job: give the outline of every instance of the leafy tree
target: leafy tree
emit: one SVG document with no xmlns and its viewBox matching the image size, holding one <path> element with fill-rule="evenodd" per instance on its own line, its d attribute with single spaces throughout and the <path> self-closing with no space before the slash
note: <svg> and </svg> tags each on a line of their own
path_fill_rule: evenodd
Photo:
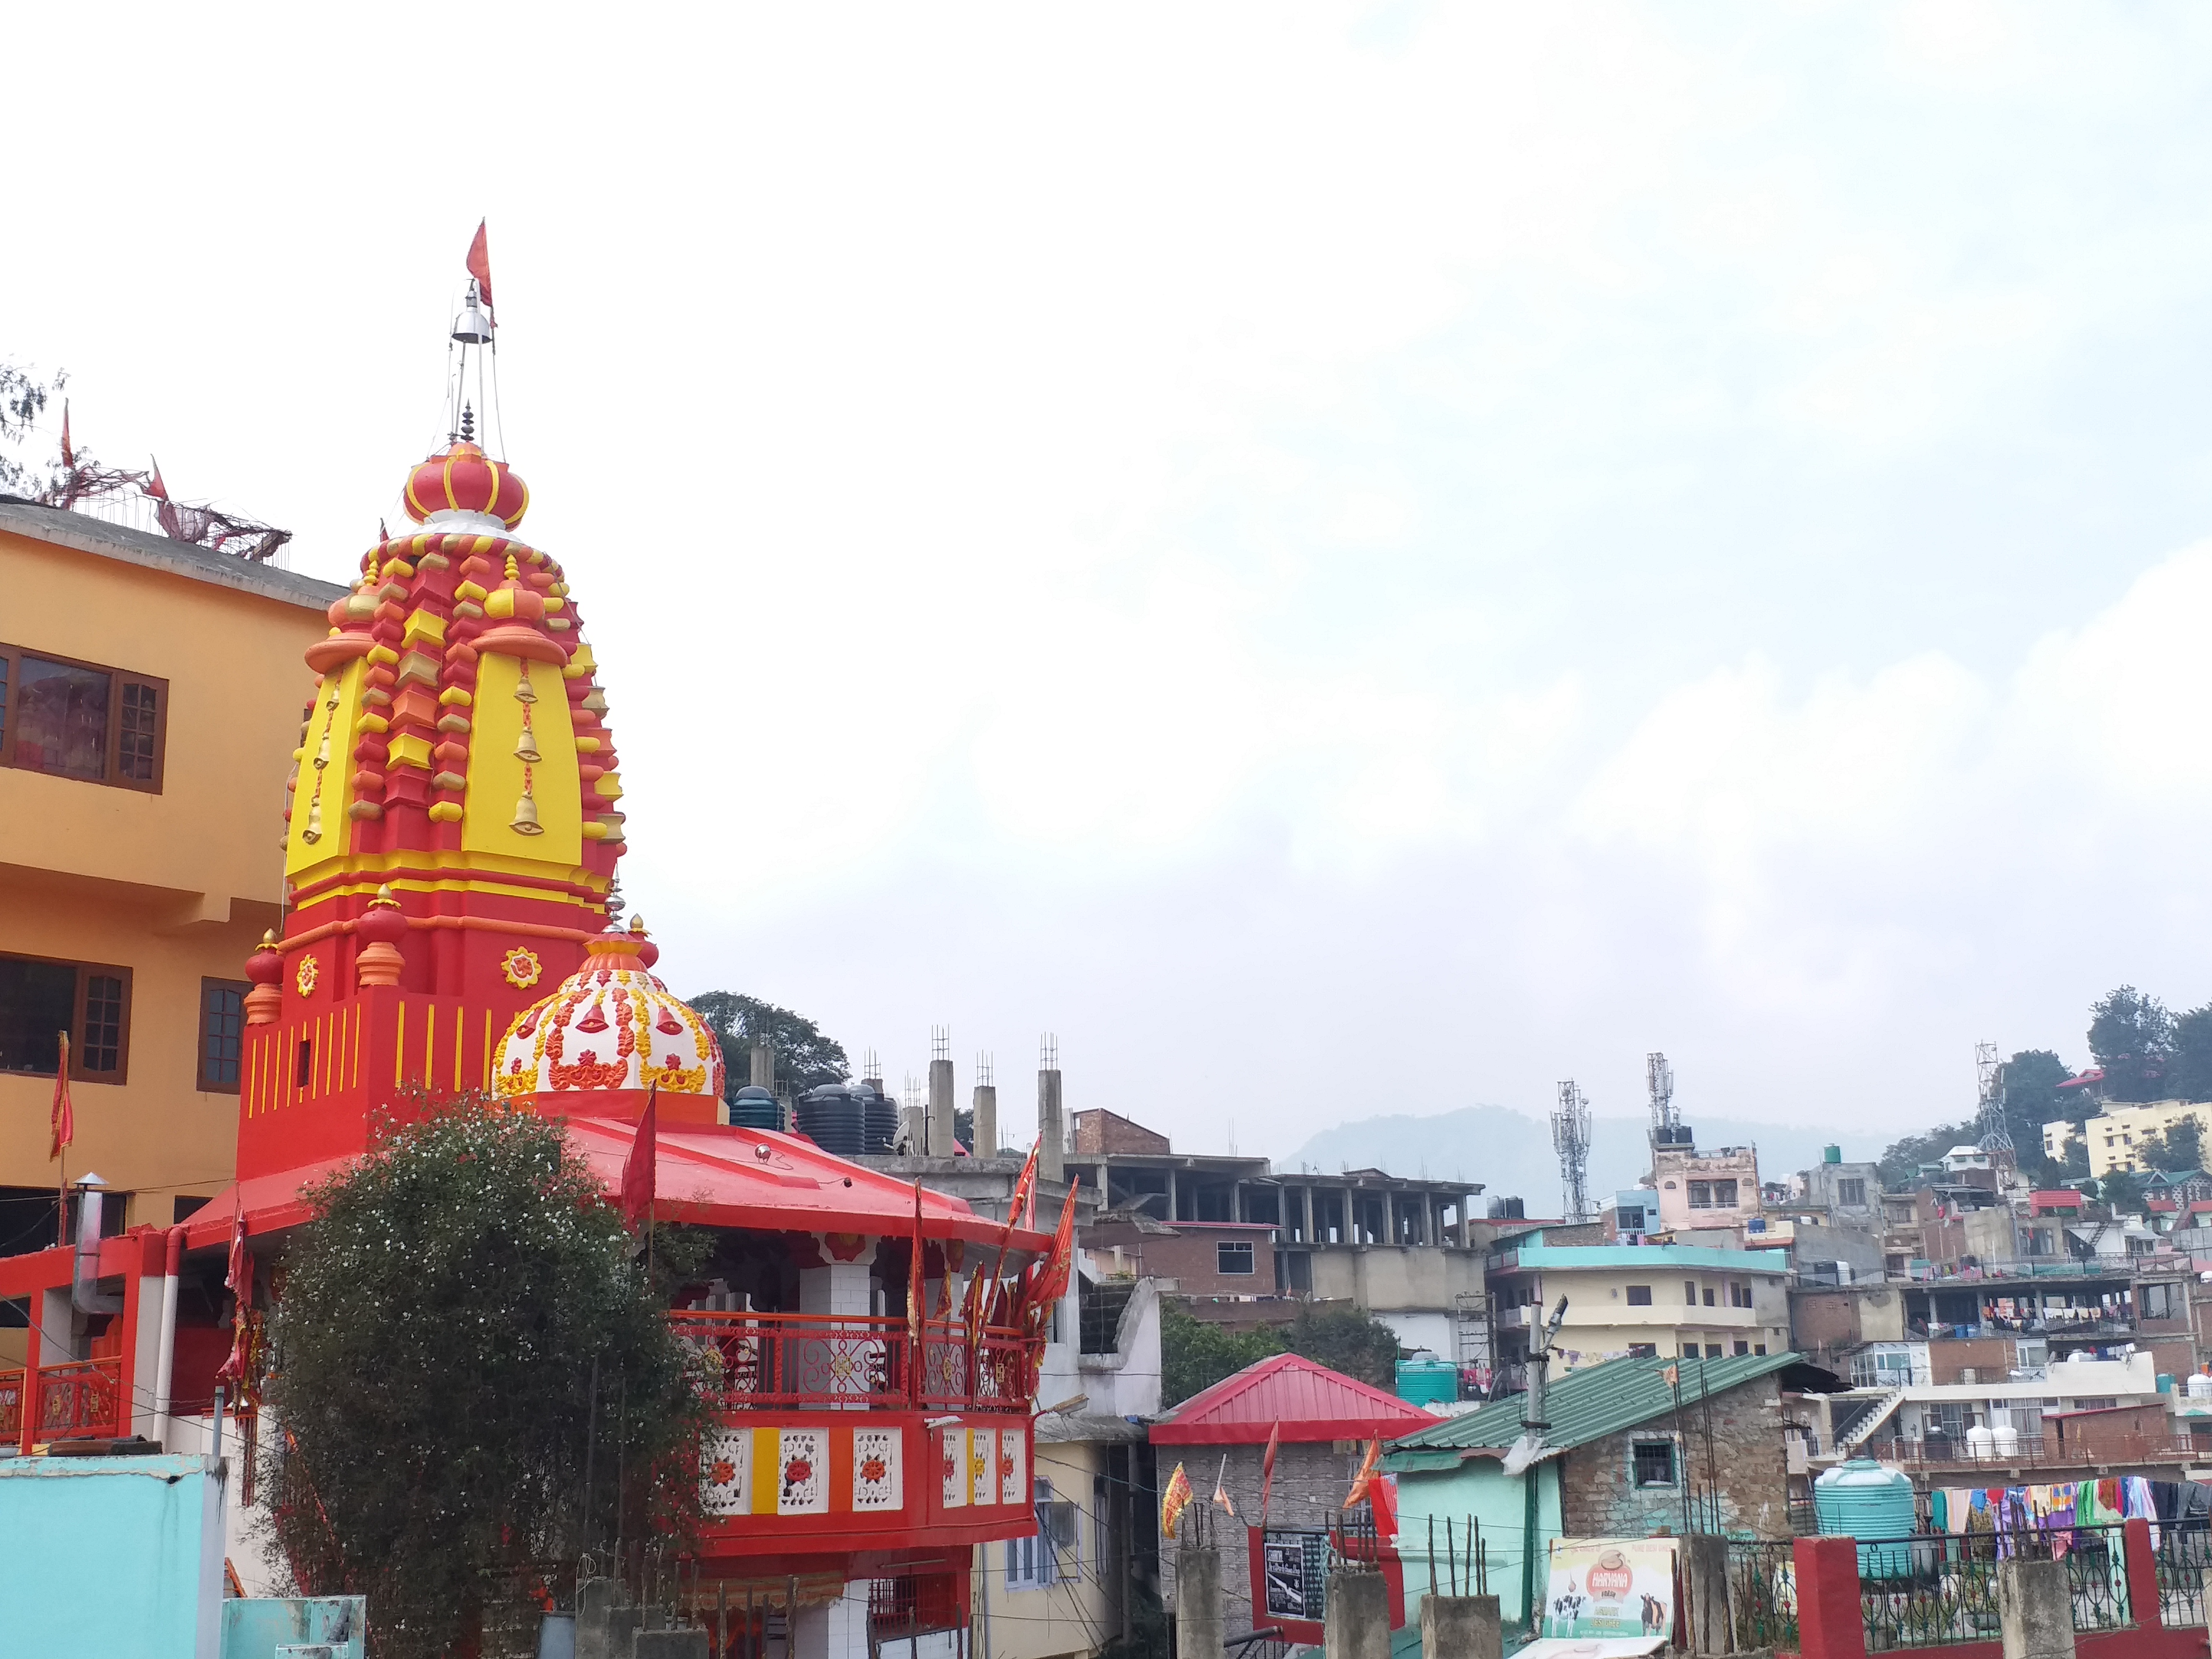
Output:
<svg viewBox="0 0 2212 1659">
<path fill-rule="evenodd" d="M 775 1051 L 777 1090 L 800 1092 L 823 1084 L 842 1081 L 851 1075 L 850 1063 L 842 1045 L 823 1035 L 815 1023 L 793 1012 L 744 994 L 710 990 L 687 1000 L 715 1033 L 724 1053 L 728 1094 L 747 1085 L 750 1076 L 750 1048 L 766 1042 Z"/>
<path fill-rule="evenodd" d="M 1285 1351 L 1283 1343 L 1273 1328 L 1262 1326 L 1242 1334 L 1195 1318 L 1173 1300 L 1163 1300 L 1161 1313 L 1163 1407 L 1176 1405 L 1254 1363 Z"/>
<path fill-rule="evenodd" d="M 2087 1041 L 2094 1062 L 2106 1072 L 2103 1091 L 2107 1098 L 2124 1102 L 2141 1102 L 2161 1097 L 2164 1079 L 2176 1035 L 2174 1019 L 2157 999 L 2124 984 L 2092 1006 Z"/>
<path fill-rule="evenodd" d="M 2006 1120 L 2023 1164 L 2040 1160 L 2043 1125 L 2066 1118 L 2078 1124 L 2085 1118 L 2087 1103 L 2078 1099 L 2078 1091 L 2063 1096 L 2057 1089 L 2074 1073 L 2053 1050 L 2027 1050 L 2015 1053 L 2002 1066 Z"/>
<path fill-rule="evenodd" d="M 1350 1304 L 1334 1304 L 1319 1307 L 1310 1302 L 1303 1305 L 1296 1320 L 1284 1334 L 1288 1351 L 1385 1390 L 1395 1388 L 1395 1364 L 1401 1352 L 1395 1332 L 1364 1310 Z"/>
<path fill-rule="evenodd" d="M 1954 1146 L 1972 1142 L 1977 1138 L 1974 1124 L 1970 1121 L 1903 1138 L 1893 1143 L 1883 1152 L 1878 1165 L 1884 1189 L 1896 1191 L 1916 1185 L 1919 1165 L 1937 1161 Z"/>
<path fill-rule="evenodd" d="M 2203 1168 L 2202 1126 L 2194 1116 L 2183 1119 L 2164 1132 L 2148 1136 L 2138 1150 L 2139 1159 L 2154 1170 L 2172 1173 Z"/>
<path fill-rule="evenodd" d="M 2172 1055 L 2166 1083 L 2167 1090 L 2175 1097 L 2190 1101 L 2212 1101 L 2212 1003 L 2185 1012 L 2175 1018 Z"/>
<path fill-rule="evenodd" d="M 2115 1171 L 2103 1178 L 2099 1186 L 2099 1199 L 2113 1210 L 2115 1214 L 2141 1213 L 2142 1210 L 2142 1179 L 2139 1176 L 2123 1171 Z"/>
<path fill-rule="evenodd" d="M 2087 1140 L 2077 1134 L 2068 1144 L 2061 1168 L 2063 1178 L 2075 1180 L 2087 1179 L 2091 1174 Z"/>
<path fill-rule="evenodd" d="M 264 1446 L 271 1544 L 305 1593 L 366 1593 L 375 1613 L 378 1659 L 482 1650 L 485 1632 L 527 1626 L 532 1588 L 574 1565 L 588 1528 L 603 1551 L 619 1523 L 629 1539 L 659 1528 L 681 1540 L 697 1518 L 696 1446 L 708 1412 L 684 1348 L 664 1318 L 667 1276 L 696 1264 L 699 1235 L 664 1230 L 655 1244 L 662 1284 L 648 1284 L 632 1238 L 559 1124 L 469 1097 L 427 1105 L 419 1121 L 382 1130 L 370 1154 L 309 1189 L 314 1219 L 289 1248 L 273 1314 L 271 1407 L 283 1431 Z M 595 1437 L 591 1494 L 584 1493 L 587 1436 Z"/>
<path fill-rule="evenodd" d="M 0 361 L 0 442 L 19 448 L 29 428 L 47 406 L 52 393 L 62 390 L 68 382 L 66 370 L 57 374 L 51 387 L 19 366 Z M 33 472 L 9 455 L 0 453 L 0 491 L 28 496 L 40 487 Z"/>
</svg>

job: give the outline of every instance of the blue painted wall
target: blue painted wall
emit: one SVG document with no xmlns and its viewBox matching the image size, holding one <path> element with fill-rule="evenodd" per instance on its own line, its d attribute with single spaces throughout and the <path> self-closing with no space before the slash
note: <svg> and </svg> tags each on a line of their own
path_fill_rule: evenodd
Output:
<svg viewBox="0 0 2212 1659">
<path fill-rule="evenodd" d="M 1526 1480 L 1537 1481 L 1536 1589 L 1540 1601 L 1546 1590 L 1549 1543 L 1563 1531 L 1559 1480 L 1565 1460 L 1557 1456 L 1535 1465 L 1519 1477 L 1505 1476 L 1497 1458 L 1471 1457 L 1454 1469 L 1439 1472 L 1400 1472 L 1396 1476 L 1399 1513 L 1399 1553 L 1405 1565 L 1405 1590 L 1408 1626 L 1417 1626 L 1419 1598 L 1431 1589 L 1427 1557 L 1431 1516 L 1436 1521 L 1438 1590 L 1449 1589 L 1443 1530 L 1448 1517 L 1463 1540 L 1470 1516 L 1478 1525 L 1486 1553 L 1489 1592 L 1498 1596 L 1501 1619 L 1509 1626 L 1526 1620 L 1522 1565 L 1526 1559 Z"/>
<path fill-rule="evenodd" d="M 223 1483 L 221 1469 L 203 1456 L 160 1455 L 106 1458 L 0 1457 L 0 1641 L 12 1655 L 115 1654 L 138 1659 L 216 1659 L 220 1657 Z"/>
</svg>

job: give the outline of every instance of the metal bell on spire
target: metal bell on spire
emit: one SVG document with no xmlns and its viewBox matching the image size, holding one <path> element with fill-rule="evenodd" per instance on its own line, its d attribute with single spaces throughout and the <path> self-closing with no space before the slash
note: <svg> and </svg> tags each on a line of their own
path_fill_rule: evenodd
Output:
<svg viewBox="0 0 2212 1659">
<path fill-rule="evenodd" d="M 492 325 L 481 307 L 477 282 L 473 277 L 469 281 L 463 308 L 455 319 L 451 336 L 453 340 L 465 344 L 487 345 L 493 338 Z"/>
</svg>

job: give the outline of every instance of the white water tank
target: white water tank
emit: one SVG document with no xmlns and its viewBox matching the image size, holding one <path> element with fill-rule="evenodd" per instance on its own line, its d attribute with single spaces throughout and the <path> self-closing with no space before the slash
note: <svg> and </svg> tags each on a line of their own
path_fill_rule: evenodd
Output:
<svg viewBox="0 0 2212 1659">
<path fill-rule="evenodd" d="M 2194 1400 L 2212 1399 L 2212 1377 L 2200 1372 L 2188 1376 L 2186 1382 L 2186 1391 L 2188 1397 Z"/>
<path fill-rule="evenodd" d="M 2002 1461 L 2018 1457 L 2021 1445 L 2021 1437 L 2017 1429 L 2006 1423 L 1998 1425 L 1993 1430 L 1995 1455 Z"/>
<path fill-rule="evenodd" d="M 1983 1424 L 1976 1423 L 1966 1431 L 1966 1440 L 1969 1458 L 1978 1461 L 1985 1461 L 1993 1455 L 1995 1443 L 1993 1431 Z"/>
</svg>

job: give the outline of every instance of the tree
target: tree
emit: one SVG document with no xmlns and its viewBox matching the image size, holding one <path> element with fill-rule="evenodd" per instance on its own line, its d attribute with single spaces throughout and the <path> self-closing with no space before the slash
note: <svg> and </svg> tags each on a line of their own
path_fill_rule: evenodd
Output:
<svg viewBox="0 0 2212 1659">
<path fill-rule="evenodd" d="M 1396 1334 L 1363 1309 L 1347 1304 L 1318 1306 L 1310 1302 L 1303 1305 L 1297 1318 L 1284 1336 L 1288 1351 L 1385 1390 L 1395 1389 L 1395 1367 L 1401 1351 Z"/>
<path fill-rule="evenodd" d="M 2126 1103 L 2160 1098 L 2175 1037 L 2175 1020 L 2157 999 L 2140 992 L 2130 985 L 2122 985 L 2092 1006 L 2087 1041 L 2094 1063 L 2105 1070 L 2104 1094 L 2109 1098 Z"/>
<path fill-rule="evenodd" d="M 2138 1149 L 2138 1158 L 2154 1170 L 2170 1173 L 2199 1170 L 2203 1168 L 2202 1126 L 2194 1115 L 2182 1119 L 2162 1133 L 2148 1136 Z"/>
<path fill-rule="evenodd" d="M 2065 1118 L 2079 1124 L 2085 1117 L 2087 1103 L 2078 1099 L 2078 1092 L 2060 1096 L 2057 1086 L 2067 1081 L 2074 1073 L 2053 1050 L 2029 1050 L 2016 1052 L 2002 1067 L 2006 1121 L 2023 1164 L 2041 1161 L 2043 1125 Z"/>
<path fill-rule="evenodd" d="M 775 1049 L 777 1091 L 798 1093 L 823 1084 L 843 1081 L 852 1072 L 843 1047 L 822 1033 L 815 1023 L 791 1011 L 738 994 L 714 990 L 689 998 L 689 1004 L 714 1030 L 722 1048 L 729 1094 L 749 1084 L 751 1048 L 764 1042 Z"/>
<path fill-rule="evenodd" d="M 57 374 L 51 387 L 26 369 L 12 363 L 0 361 L 0 441 L 18 448 L 31 428 L 47 406 L 52 393 L 64 388 L 68 379 L 66 370 Z M 0 453 L 0 492 L 26 495 L 33 495 L 39 486 L 33 472 L 7 453 Z"/>
<path fill-rule="evenodd" d="M 383 1130 L 368 1155 L 309 1189 L 313 1220 L 289 1247 L 273 1316 L 271 1407 L 281 1431 L 264 1444 L 272 1543 L 305 1594 L 363 1593 L 374 1608 L 379 1659 L 475 1650 L 485 1632 L 522 1624 L 534 1585 L 575 1561 L 588 1528 L 603 1551 L 621 1523 L 630 1539 L 658 1526 L 682 1537 L 697 1516 L 696 1448 L 709 1410 L 629 1233 L 558 1122 L 507 1111 L 474 1095 L 430 1104 L 415 1124 Z M 655 1254 L 700 1249 L 664 1229 Z M 595 1441 L 592 1492 L 584 1494 L 587 1437 Z"/>
<path fill-rule="evenodd" d="M 2115 1214 L 2140 1213 L 2142 1209 L 2142 1178 L 2137 1175 L 2117 1170 L 2105 1176 L 2099 1184 L 2099 1199 L 2110 1206 Z"/>
<path fill-rule="evenodd" d="M 1161 1310 L 1162 1407 L 1176 1405 L 1250 1364 L 1285 1351 L 1274 1329 L 1263 1326 L 1242 1334 L 1195 1318 L 1174 1301 L 1164 1299 Z"/>
<path fill-rule="evenodd" d="M 2166 1081 L 2167 1089 L 2172 1097 L 2188 1101 L 2212 1101 L 2212 1003 L 2185 1012 L 2175 1019 L 2171 1059 Z"/>
</svg>

